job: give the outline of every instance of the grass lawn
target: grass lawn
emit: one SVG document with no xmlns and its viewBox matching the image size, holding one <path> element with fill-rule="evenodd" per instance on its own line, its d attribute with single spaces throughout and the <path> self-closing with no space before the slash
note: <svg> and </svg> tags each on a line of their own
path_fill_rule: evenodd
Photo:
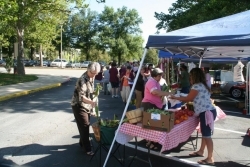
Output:
<svg viewBox="0 0 250 167">
<path fill-rule="evenodd" d="M 27 82 L 36 80 L 37 78 L 38 80 L 38 77 L 34 75 L 27 75 L 21 76 L 23 75 L 17 75 L 4 73 L 0 73 L 0 86 L 9 85 L 14 84 Z"/>
</svg>

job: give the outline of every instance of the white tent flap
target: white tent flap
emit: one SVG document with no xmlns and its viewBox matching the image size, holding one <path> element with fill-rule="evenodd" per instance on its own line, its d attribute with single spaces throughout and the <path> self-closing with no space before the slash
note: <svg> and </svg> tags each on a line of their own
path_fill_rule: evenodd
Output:
<svg viewBox="0 0 250 167">
<path fill-rule="evenodd" d="M 244 82 L 245 81 L 244 78 L 243 73 L 242 73 L 244 65 L 240 62 L 242 61 L 237 62 L 239 63 L 234 67 L 234 77 L 233 78 L 234 82 Z"/>
</svg>

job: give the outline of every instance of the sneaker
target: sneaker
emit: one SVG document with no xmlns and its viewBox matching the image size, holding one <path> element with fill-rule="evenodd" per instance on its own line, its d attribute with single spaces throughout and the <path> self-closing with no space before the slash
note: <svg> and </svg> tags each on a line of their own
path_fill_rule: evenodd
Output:
<svg viewBox="0 0 250 167">
<path fill-rule="evenodd" d="M 119 95 L 114 96 L 117 98 L 119 98 Z"/>
<path fill-rule="evenodd" d="M 112 98 L 115 98 L 115 95 L 112 95 Z"/>
</svg>

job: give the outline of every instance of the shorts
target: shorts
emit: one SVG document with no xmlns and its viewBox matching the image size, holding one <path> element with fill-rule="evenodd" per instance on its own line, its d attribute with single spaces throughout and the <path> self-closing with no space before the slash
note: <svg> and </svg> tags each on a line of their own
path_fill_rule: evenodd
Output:
<svg viewBox="0 0 250 167">
<path fill-rule="evenodd" d="M 114 88 L 119 88 L 119 82 L 111 82 L 111 87 Z"/>
<path fill-rule="evenodd" d="M 206 125 L 205 116 L 205 112 L 203 112 L 199 114 L 200 121 L 200 125 L 202 136 L 203 137 L 207 138 L 211 138 L 212 134 L 212 131 L 210 127 L 208 126 L 210 125 Z M 217 115 L 215 108 L 214 110 L 209 110 L 213 113 L 214 119 L 214 121 Z"/>
</svg>

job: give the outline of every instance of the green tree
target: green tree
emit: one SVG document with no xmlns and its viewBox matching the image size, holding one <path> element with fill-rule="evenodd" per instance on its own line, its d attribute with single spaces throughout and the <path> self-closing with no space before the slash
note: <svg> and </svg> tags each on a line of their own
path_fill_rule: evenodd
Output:
<svg viewBox="0 0 250 167">
<path fill-rule="evenodd" d="M 25 70 L 22 61 L 24 57 L 24 33 L 27 29 L 30 26 L 36 22 L 40 21 L 44 19 L 44 17 L 48 17 L 55 18 L 58 24 L 62 20 L 64 20 L 64 16 L 69 12 L 67 10 L 70 2 L 76 2 L 76 7 L 83 5 L 84 0 L 53 0 L 55 1 L 47 0 L 5 0 L 0 3 L 1 14 L 0 15 L 0 21 L 3 21 L 7 23 L 8 27 L 16 32 L 17 40 L 19 45 L 18 49 L 17 66 L 17 70 L 19 75 L 25 75 Z"/>
<path fill-rule="evenodd" d="M 229 0 L 231 1 L 223 0 L 177 0 L 175 4 L 174 2 L 171 7 L 168 10 L 169 14 L 155 12 L 155 18 L 160 21 L 159 22 L 156 26 L 158 30 L 163 29 L 165 29 L 167 32 L 182 28 L 203 22 L 219 18 L 237 13 L 250 9 L 250 5 L 249 0 Z"/>
<path fill-rule="evenodd" d="M 153 63 L 156 67 L 158 63 L 158 50 L 154 49 L 149 49 L 146 54 L 145 58 L 144 63 Z"/>
<path fill-rule="evenodd" d="M 96 48 L 97 40 L 96 41 L 98 30 L 98 23 L 99 25 L 98 17 L 98 13 L 90 10 L 91 9 L 81 9 L 80 12 L 71 17 L 69 22 L 70 28 L 70 35 L 72 39 L 71 41 L 74 48 L 78 48 L 82 50 L 82 51 L 86 56 L 86 60 L 90 60 L 91 54 L 91 50 L 93 50 Z"/>
<path fill-rule="evenodd" d="M 139 26 L 142 22 L 142 20 L 139 16 L 137 11 L 134 9 L 129 10 L 125 7 L 119 8 L 115 12 L 114 8 L 105 6 L 104 11 L 100 14 L 99 19 L 100 24 L 99 25 L 100 29 L 99 32 L 99 48 L 103 48 L 102 49 L 107 51 L 108 49 L 113 61 L 114 60 L 118 59 L 118 64 L 121 64 L 122 58 L 127 59 L 131 56 L 138 55 L 138 53 L 141 53 L 141 49 L 143 41 L 139 36 L 141 35 L 141 30 Z M 130 44 L 134 44 L 133 46 Z"/>
</svg>

